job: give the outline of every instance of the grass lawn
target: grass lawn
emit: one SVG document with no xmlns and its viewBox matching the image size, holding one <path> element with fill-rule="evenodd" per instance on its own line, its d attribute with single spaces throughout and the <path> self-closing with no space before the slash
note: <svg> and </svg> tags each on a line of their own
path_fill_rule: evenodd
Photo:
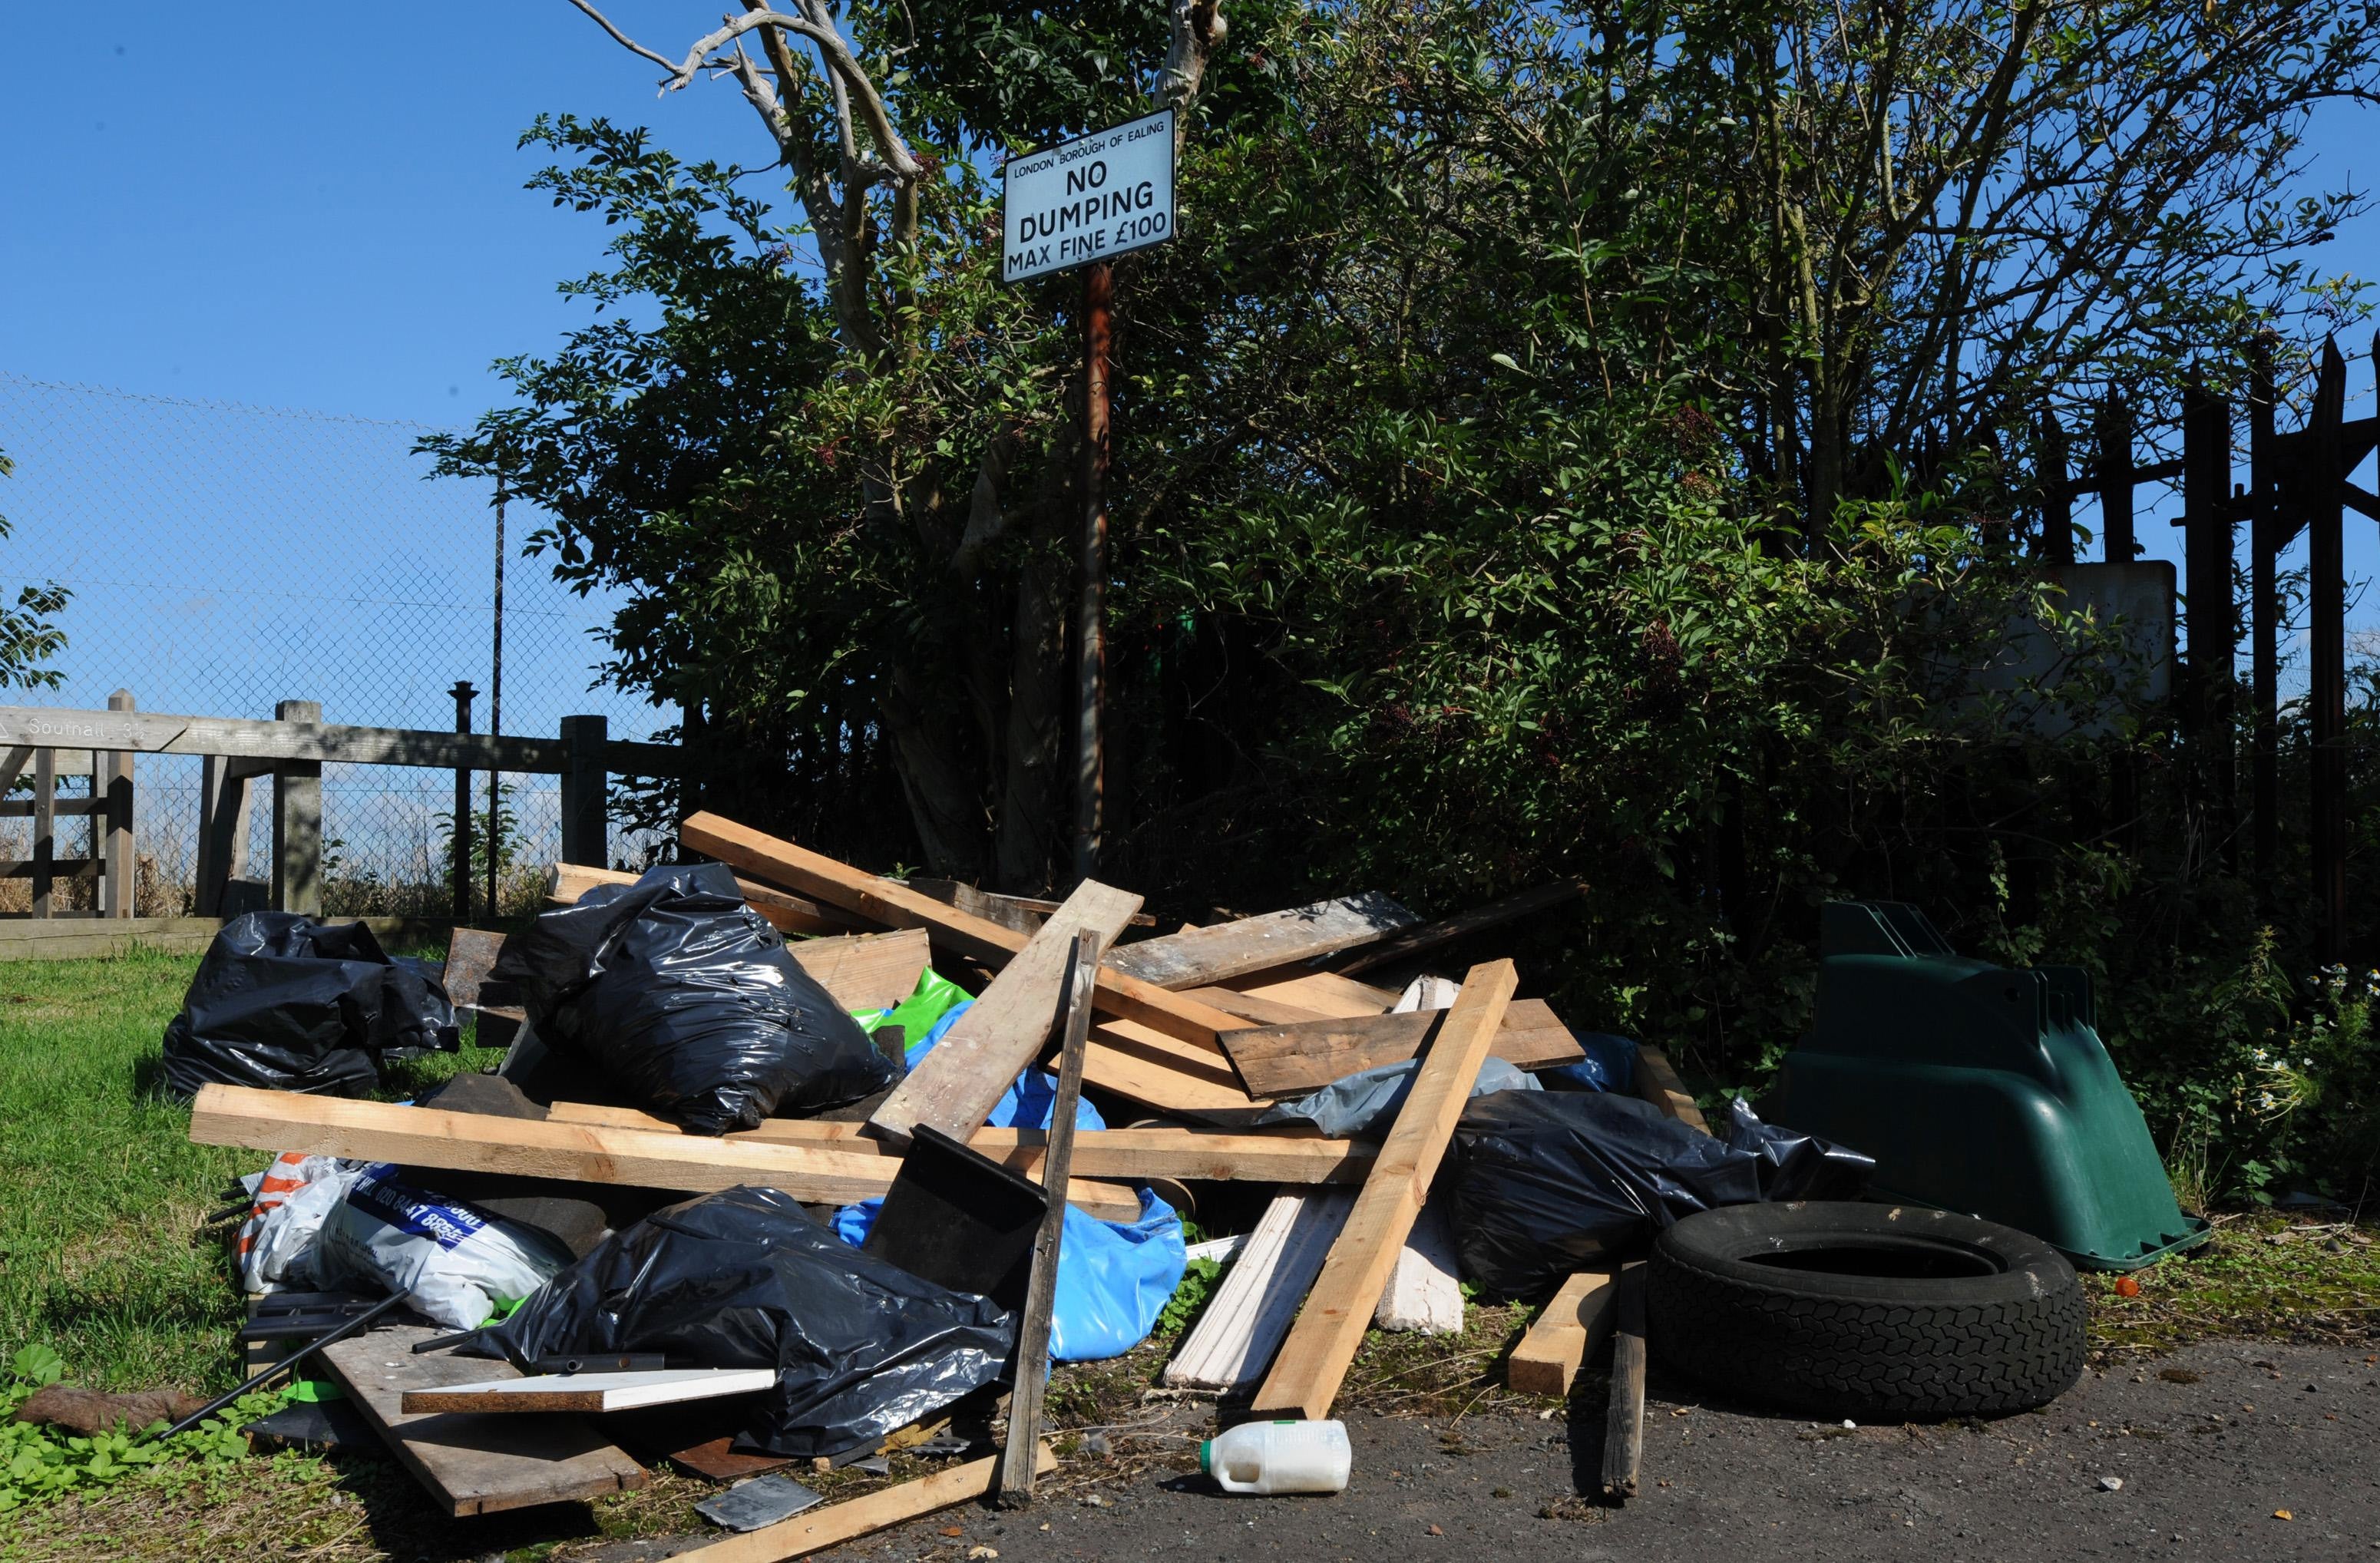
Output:
<svg viewBox="0 0 2380 1563">
<path fill-rule="evenodd" d="M 230 1337 L 241 1315 L 223 1230 L 205 1226 L 230 1181 L 264 1164 L 263 1153 L 189 1145 L 187 1109 L 155 1095 L 161 1034 L 179 1005 L 198 958 L 140 953 L 114 960 L 0 964 L 0 1383 L 19 1350 L 45 1346 L 63 1358 L 67 1383 L 121 1390 L 169 1386 L 214 1393 L 238 1382 Z M 401 1469 L 374 1450 L 319 1458 L 285 1454 L 206 1467 L 186 1460 L 0 1514 L 0 1558 L 304 1557 L 314 1563 L 549 1556 L 575 1538 L 658 1535 L 702 1529 L 689 1510 L 710 1486 L 658 1470 L 650 1488 L 591 1504 L 456 1522 L 433 1511 Z M 2113 1277 L 2089 1276 L 2095 1349 L 2101 1363 L 2159 1353 L 2212 1333 L 2367 1339 L 2380 1323 L 2380 1244 L 2372 1227 L 2252 1213 L 2222 1218 L 2216 1238 L 2195 1254 L 2140 1274 L 2138 1296 L 2119 1296 Z M 1500 1363 L 1528 1315 L 1518 1309 L 1475 1307 L 1462 1337 L 1372 1336 L 1350 1375 L 1342 1406 L 1445 1416 L 1511 1403 Z M 1052 1420 L 1075 1427 L 1126 1423 L 1168 1351 L 1155 1341 L 1119 1361 L 1062 1369 L 1050 1394 Z M 472 1049 L 396 1072 L 388 1095 L 407 1096 L 462 1068 L 492 1064 L 493 1052 Z M 838 1498 L 876 1484 L 851 1472 L 802 1478 Z"/>
</svg>

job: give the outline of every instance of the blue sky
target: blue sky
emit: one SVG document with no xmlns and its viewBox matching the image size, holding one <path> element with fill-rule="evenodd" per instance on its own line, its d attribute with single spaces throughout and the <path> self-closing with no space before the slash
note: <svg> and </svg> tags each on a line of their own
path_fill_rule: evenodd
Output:
<svg viewBox="0 0 2380 1563">
<path fill-rule="evenodd" d="M 321 8 L 284 4 L 122 9 L 19 5 L 0 12 L 0 54 L 10 65 L 0 108 L 0 371 L 155 393 L 443 425 L 466 422 L 504 396 L 487 365 L 500 354 L 548 347 L 585 312 L 554 296 L 553 282 L 595 264 L 601 227 L 519 188 L 539 160 L 514 142 L 539 111 L 568 111 L 651 125 L 660 141 L 685 154 L 757 160 L 760 145 L 747 108 L 726 83 L 708 82 L 657 99 L 653 67 L 622 51 L 561 0 L 426 1 L 382 14 L 361 39 L 327 26 Z M 2338 110 L 2317 126 L 2318 173 L 2325 179 L 2367 181 L 2379 171 L 2380 110 Z M 622 0 L 609 10 L 628 30 L 670 54 L 719 10 Z M 2380 216 L 2367 216 L 2319 257 L 2327 268 L 2380 276 Z M 2166 505 L 2143 513 L 2143 540 L 2157 554 L 2179 553 Z M 2372 528 L 2350 523 L 2350 565 L 2364 576 L 2380 570 Z M 2350 373 L 2350 416 L 2372 409 L 2368 359 Z"/>
</svg>

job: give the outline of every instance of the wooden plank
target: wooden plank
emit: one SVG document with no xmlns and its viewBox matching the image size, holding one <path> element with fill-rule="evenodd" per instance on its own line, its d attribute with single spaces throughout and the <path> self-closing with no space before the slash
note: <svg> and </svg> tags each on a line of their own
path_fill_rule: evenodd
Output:
<svg viewBox="0 0 2380 1563">
<path fill-rule="evenodd" d="M 913 875 L 901 882 L 915 890 L 977 915 L 1030 935 L 1062 903 L 1056 901 L 982 891 L 976 886 L 953 879 Z M 1135 914 L 1130 925 L 1138 927 L 1156 927 L 1155 918 L 1145 913 Z"/>
<path fill-rule="evenodd" d="M 209 1084 L 192 1103 L 191 1142 L 336 1156 L 458 1170 L 491 1171 L 693 1193 L 715 1192 L 749 1182 L 772 1187 L 805 1202 L 844 1204 L 885 1193 L 899 1160 L 854 1147 L 735 1140 L 545 1121 L 529 1121 Z M 1140 1200 L 1130 1187 L 1076 1179 L 1068 1186 L 1067 1201 L 1104 1219 L 1137 1220 Z"/>
<path fill-rule="evenodd" d="M 1459 1259 L 1443 1214 L 1437 1206 L 1424 1206 L 1394 1261 L 1374 1315 L 1374 1324 L 1383 1330 L 1437 1335 L 1458 1334 L 1463 1329 L 1464 1302 L 1459 1277 Z"/>
<path fill-rule="evenodd" d="M 1610 1330 L 1616 1312 L 1617 1271 L 1607 1268 L 1579 1271 L 1567 1279 L 1513 1350 L 1507 1365 L 1509 1386 L 1517 1392 L 1566 1398 L 1579 1369 Z"/>
<path fill-rule="evenodd" d="M 1567 880 L 1548 884 L 1438 920 L 1401 930 L 1332 964 L 1339 973 L 1349 975 L 1402 962 L 1462 938 L 1559 906 L 1584 896 L 1588 887 L 1584 881 Z"/>
<path fill-rule="evenodd" d="M 1634 1082 L 1637 1096 L 1660 1109 L 1665 1114 L 1707 1134 L 1709 1126 L 1663 1050 L 1653 1044 L 1639 1044 Z"/>
<path fill-rule="evenodd" d="M 305 762 L 415 766 L 559 774 L 565 762 L 560 740 L 422 730 L 386 729 L 320 722 L 319 716 L 266 721 L 152 713 L 0 707 L 0 744 L 28 743 L 74 750 L 120 750 L 142 753 L 232 756 Z M 640 758 L 637 751 L 668 746 L 628 745 L 624 759 Z M 619 765 L 613 769 L 636 774 L 633 765 Z"/>
<path fill-rule="evenodd" d="M 1642 1453 L 1646 1359 L 1644 1261 L 1627 1263 L 1618 1283 L 1617 1320 L 1601 1477 L 1602 1491 L 1607 1497 L 1623 1499 L 1636 1495 Z"/>
<path fill-rule="evenodd" d="M 1375 1154 L 1368 1142 L 1321 1137 L 1305 1126 L 1246 1132 L 1168 1127 L 1086 1131 L 1076 1133 L 1074 1151 L 1074 1178 L 1240 1181 L 1304 1184 L 1360 1181 Z M 772 1118 L 753 1130 L 730 1133 L 725 1141 L 831 1145 L 897 1160 L 900 1149 L 866 1134 L 863 1123 Z M 971 1149 L 1038 1177 L 1043 1168 L 1045 1131 L 982 1128 L 968 1142 Z M 675 1124 L 634 1109 L 559 1101 L 548 1108 L 551 1121 L 600 1124 L 671 1134 L 682 1133 Z"/>
<path fill-rule="evenodd" d="M 1028 936 L 965 913 L 899 884 L 873 877 L 809 850 L 708 813 L 697 813 L 681 825 L 681 840 L 694 849 L 748 872 L 892 927 L 925 927 L 938 947 L 999 970 L 1026 945 Z M 1243 1025 L 1238 1017 L 1102 966 L 1095 1001 L 1099 1012 L 1205 1048 L 1214 1048 L 1218 1032 Z M 1096 1050 L 1087 1061 L 1087 1079 L 1098 1084 Z"/>
<path fill-rule="evenodd" d="M 1224 1034 L 1220 1041 L 1251 1096 L 1261 1097 L 1292 1096 L 1317 1089 L 1354 1072 L 1412 1059 L 1449 1012 L 1440 1009 L 1256 1027 Z M 1516 1000 L 1510 1006 L 1490 1047 L 1491 1054 L 1525 1070 L 1579 1061 L 1585 1056 L 1582 1047 L 1542 1000 Z"/>
<path fill-rule="evenodd" d="M 972 1461 L 835 1505 L 815 1508 L 769 1526 L 672 1554 L 674 1563 L 775 1563 L 851 1541 L 861 1536 L 985 1495 L 997 1478 L 1000 1459 L 995 1456 Z M 1045 1475 L 1059 1463 L 1045 1445 L 1038 1452 L 1036 1472 Z"/>
<path fill-rule="evenodd" d="M 1050 1326 L 1066 1212 L 1062 1203 L 1048 1206 L 1038 1231 L 1013 1363 L 1013 1386 L 1008 1426 L 996 1488 L 998 1504 L 1003 1508 L 1027 1508 L 1032 1501 L 1049 1360 Z M 1052 1102 L 1044 1166 L 1049 1180 L 1063 1181 L 1070 1173 L 1096 975 L 1105 940 L 1095 928 L 1080 928 L 1073 935 L 1064 985 L 1064 1017 L 1060 1070 Z M 1050 915 L 1053 921 L 1070 915 L 1064 907 Z"/>
<path fill-rule="evenodd" d="M 930 957 L 929 941 L 920 930 L 900 930 L 888 933 L 819 937 L 787 940 L 786 952 L 844 1008 L 856 1012 L 892 1008 L 907 999 L 915 990 Z"/>
<path fill-rule="evenodd" d="M 1270 1364 L 1354 1206 L 1353 1190 L 1325 1189 L 1280 1195 L 1272 1200 L 1160 1376 L 1166 1386 L 1233 1394 L 1254 1387 Z"/>
<path fill-rule="evenodd" d="M 1475 966 L 1415 1072 L 1412 1087 L 1357 1196 L 1356 1206 L 1254 1402 L 1258 1412 L 1325 1419 L 1424 1200 L 1457 1121 L 1518 982 L 1513 963 L 1506 960 Z"/>
<path fill-rule="evenodd" d="M 1110 955 L 1109 967 L 1169 989 L 1184 989 L 1329 955 L 1374 940 L 1418 922 L 1416 915 L 1379 891 L 1365 893 L 1188 930 L 1125 946 Z"/>
<path fill-rule="evenodd" d="M 871 929 L 874 926 L 838 908 L 740 878 L 736 881 L 749 906 L 783 932 L 804 935 L 827 935 Z M 572 904 L 601 884 L 633 884 L 640 876 L 625 871 L 558 862 L 548 869 L 547 900 L 553 904 Z"/>
<path fill-rule="evenodd" d="M 1258 1025 L 1292 1024 L 1334 1018 L 1322 1012 L 1237 991 L 1218 985 L 1184 990 L 1185 994 Z"/>
<path fill-rule="evenodd" d="M 1251 997 L 1293 1005 L 1330 1018 L 1347 1018 L 1388 1012 L 1395 1004 L 1400 994 L 1335 974 L 1282 972 L 1277 969 L 1234 979 L 1224 985 Z"/>
<path fill-rule="evenodd" d="M 406 1413 L 401 1404 L 405 1391 L 503 1376 L 510 1371 L 504 1363 L 411 1352 L 413 1344 L 443 1333 L 418 1326 L 371 1330 L 322 1350 L 319 1358 L 400 1460 L 448 1514 L 460 1517 L 588 1498 L 646 1485 L 646 1470 L 587 1425 L 567 1416 L 520 1420 L 454 1413 Z"/>
<path fill-rule="evenodd" d="M 766 1390 L 777 1382 L 774 1369 L 714 1369 L 698 1368 L 500 1376 L 431 1387 L 403 1389 L 400 1407 L 404 1413 L 455 1412 L 505 1414 L 530 1412 L 597 1413 L 687 1402 Z"/>
<path fill-rule="evenodd" d="M 872 1130 L 892 1143 L 904 1145 L 920 1123 L 965 1143 L 1016 1079 L 1049 1046 L 1076 933 L 1091 933 L 1102 948 L 1116 936 L 1140 903 L 1139 896 L 1086 879 L 1011 961 L 868 1118 Z"/>
</svg>

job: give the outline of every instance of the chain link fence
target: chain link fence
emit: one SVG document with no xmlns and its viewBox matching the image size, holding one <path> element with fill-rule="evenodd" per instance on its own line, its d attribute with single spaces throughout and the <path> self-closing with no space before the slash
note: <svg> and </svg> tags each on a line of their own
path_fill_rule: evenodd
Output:
<svg viewBox="0 0 2380 1563">
<path fill-rule="evenodd" d="M 121 688 L 145 711 L 268 720 L 284 699 L 317 700 L 328 723 L 453 730 L 457 681 L 475 685 L 471 727 L 489 731 L 497 538 L 494 496 L 484 484 L 433 477 L 414 446 L 433 426 L 152 395 L 0 374 L 0 445 L 17 467 L 0 493 L 14 535 L 0 544 L 0 592 L 52 581 L 72 594 L 55 624 L 67 636 L 57 689 L 0 694 L 0 701 L 100 709 Z M 677 716 L 593 681 L 612 602 L 558 586 L 543 561 L 520 555 L 542 516 L 516 501 L 505 507 L 501 730 L 551 737 L 566 713 L 603 714 L 613 738 L 648 739 Z M 448 915 L 454 773 L 415 768 L 327 766 L 323 779 L 325 912 Z M 199 758 L 143 755 L 137 763 L 140 912 L 177 915 L 192 905 L 200 795 Z M 496 854 L 503 911 L 533 903 L 560 839 L 557 778 L 503 776 Z M 486 894 L 488 778 L 473 779 L 475 884 Z M 250 863 L 270 862 L 270 809 L 251 809 Z M 0 855 L 23 857 L 23 823 L 0 820 Z M 60 854 L 79 853 L 83 819 L 60 818 Z M 0 881 L 0 911 L 24 911 L 25 881 Z M 646 844 L 614 833 L 612 860 L 637 862 Z M 88 796 L 88 776 L 61 786 L 61 798 Z"/>
</svg>

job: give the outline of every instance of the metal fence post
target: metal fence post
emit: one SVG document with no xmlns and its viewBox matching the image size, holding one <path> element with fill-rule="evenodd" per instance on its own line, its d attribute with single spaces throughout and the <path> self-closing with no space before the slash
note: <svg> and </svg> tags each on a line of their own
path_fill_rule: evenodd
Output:
<svg viewBox="0 0 2380 1563">
<path fill-rule="evenodd" d="M 452 915 L 456 923 L 468 922 L 471 915 L 471 842 L 470 787 L 473 772 L 467 763 L 455 769 L 450 873 Z M 471 707 L 477 692 L 468 680 L 455 682 L 450 692 L 455 699 L 456 733 L 468 736 L 471 731 Z"/>
<path fill-rule="evenodd" d="M 609 866 L 606 806 L 607 775 L 603 752 L 607 740 L 607 719 L 601 715 L 577 715 L 562 717 L 560 726 L 565 768 L 560 779 L 561 845 L 564 861 L 592 866 Z"/>
<path fill-rule="evenodd" d="M 103 916 L 129 919 L 136 914 L 137 869 L 134 827 L 135 752 L 128 749 L 109 752 L 105 759 L 104 806 L 105 847 L 98 900 Z M 119 688 L 110 695 L 107 707 L 111 711 L 132 712 L 137 706 L 131 692 Z M 98 835 L 100 820 L 94 818 L 94 838 Z"/>
<path fill-rule="evenodd" d="M 275 909 L 319 916 L 322 911 L 322 762 L 284 759 L 275 766 L 273 903 Z M 309 700 L 285 700 L 275 704 L 275 721 L 311 723 L 321 721 L 321 704 Z"/>
</svg>

